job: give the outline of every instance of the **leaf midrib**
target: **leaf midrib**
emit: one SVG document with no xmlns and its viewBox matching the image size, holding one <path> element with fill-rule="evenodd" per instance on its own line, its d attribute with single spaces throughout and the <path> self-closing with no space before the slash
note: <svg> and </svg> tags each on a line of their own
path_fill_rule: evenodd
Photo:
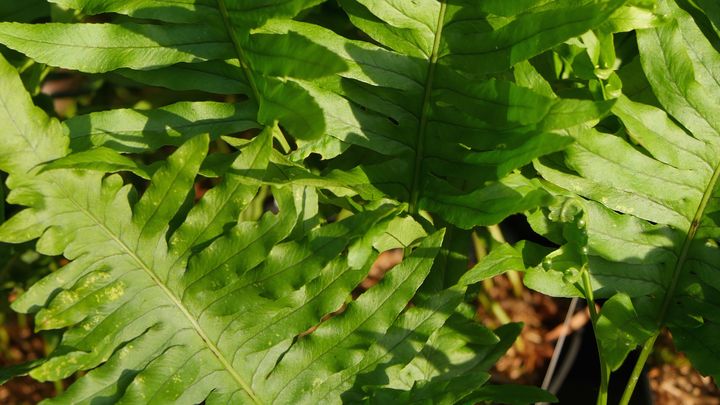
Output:
<svg viewBox="0 0 720 405">
<path fill-rule="evenodd" d="M 692 220 L 684 241 L 682 247 L 680 254 L 674 268 L 671 283 L 665 295 L 658 320 L 658 326 L 663 326 L 670 304 L 674 297 L 680 275 L 685 266 L 691 245 L 694 240 L 710 200 L 718 184 L 720 177 L 720 162 L 718 162 L 714 170 L 713 174 L 705 191 L 695 214 Z"/>
<path fill-rule="evenodd" d="M 43 155 L 37 151 L 37 144 L 33 143 L 26 135 L 26 131 L 21 128 L 10 108 L 9 108 L 7 103 L 5 97 L 0 97 L 0 103 L 5 111 L 7 116 L 12 123 L 16 131 L 15 132 L 33 151 L 38 156 Z"/>
<path fill-rule="evenodd" d="M 194 318 L 190 312 L 177 297 L 160 279 L 140 257 L 118 236 L 101 221 L 95 215 L 80 204 L 70 195 L 66 194 L 66 198 L 81 212 L 89 218 L 127 255 L 138 265 L 165 294 L 168 298 L 181 312 L 185 316 L 192 327 L 198 335 L 232 377 L 256 404 L 263 404 L 249 385 L 243 379 L 208 336 L 204 330 Z"/>
<path fill-rule="evenodd" d="M 424 324 L 438 313 L 440 312 L 445 302 L 442 302 L 437 304 L 434 308 L 423 316 L 414 329 L 402 329 L 404 333 L 403 332 L 402 338 L 397 339 L 394 344 L 384 347 L 385 351 L 383 354 L 375 356 L 377 357 L 368 363 L 362 362 L 356 365 L 356 372 L 347 374 L 334 384 L 335 385 L 327 389 L 325 394 L 319 399 L 319 402 L 323 400 L 333 393 L 333 391 L 350 380 L 363 372 L 371 370 L 373 366 L 377 366 L 382 361 L 388 357 L 390 357 L 392 352 L 394 352 L 396 348 L 400 347 L 407 338 L 416 333 L 416 330 L 421 328 Z M 367 350 L 370 354 L 370 349 Z"/>
<path fill-rule="evenodd" d="M 261 95 L 259 91 L 244 51 L 236 32 L 233 27 L 225 1 L 226 0 L 216 0 L 223 22 L 225 29 L 233 44 L 236 54 L 238 60 L 249 84 L 253 93 L 253 97 L 259 106 L 261 103 Z"/>
<path fill-rule="evenodd" d="M 421 176 L 424 156 L 425 140 L 427 133 L 427 129 L 431 108 L 432 95 L 435 77 L 435 73 L 444 25 L 447 6 L 446 0 L 440 0 L 441 5 L 439 13 L 433 46 L 430 56 L 425 86 L 423 101 L 421 108 L 421 115 L 416 140 L 414 169 L 410 192 L 409 212 L 412 214 L 418 214 L 418 201 L 421 190 L 420 180 Z"/>
<path fill-rule="evenodd" d="M 158 43 L 145 45 L 109 45 L 100 43 L 95 45 L 78 44 L 65 42 L 53 42 L 48 40 L 32 38 L 25 36 L 19 36 L 8 33 L 2 33 L 6 36 L 15 39 L 42 45 L 68 47 L 66 48 L 112 50 L 118 49 L 122 50 L 133 49 L 168 49 L 167 45 Z M 182 47 L 188 46 L 214 44 L 221 44 L 225 42 L 213 40 L 194 41 L 170 44 L 183 53 Z M 10 23 L 13 24 L 21 24 L 19 23 Z M 113 24 L 105 24 L 109 26 Z"/>
<path fill-rule="evenodd" d="M 697 107 L 687 96 L 686 91 L 682 89 L 677 81 L 673 80 L 667 80 L 662 83 L 671 88 L 675 94 L 679 96 L 694 112 L 694 116 L 703 120 L 708 127 L 713 129 L 716 133 L 720 133 L 720 132 L 713 122 L 703 115 Z M 668 59 L 668 55 L 663 46 L 659 47 L 664 51 L 659 54 L 663 61 L 663 66 L 660 67 L 668 71 L 668 76 L 673 78 L 673 76 L 668 67 L 672 65 L 672 62 Z M 664 42 L 657 29 L 652 30 L 654 38 L 660 45 Z M 643 60 L 644 52 L 639 53 L 643 68 L 645 72 L 645 64 L 650 62 L 644 62 Z M 666 108 L 667 112 L 674 113 L 670 109 Z M 684 38 L 680 32 L 681 39 Z M 651 87 L 655 87 L 654 86 L 651 82 Z M 654 75 L 650 75 L 648 77 L 650 78 Z M 690 61 L 691 65 L 692 67 L 692 61 Z"/>
<path fill-rule="evenodd" d="M 372 310 L 364 316 L 359 324 L 355 324 L 350 330 L 344 332 L 344 337 L 337 340 L 319 353 L 313 356 L 312 360 L 308 362 L 300 369 L 296 371 L 289 381 L 292 382 L 309 368 L 317 361 L 324 357 L 330 352 L 335 349 L 346 339 L 359 330 L 384 308 L 387 303 L 395 298 L 395 294 L 404 287 L 407 281 L 418 275 L 417 272 L 421 271 L 423 261 L 418 261 L 412 268 L 395 287 L 392 292 L 383 298 L 381 302 L 376 304 Z M 278 397 L 290 387 L 293 385 L 289 383 L 278 392 L 274 395 L 274 399 Z M 323 323 L 319 327 L 328 328 L 328 323 Z M 357 306 L 360 300 L 357 300 L 353 303 Z M 392 326 L 392 322 L 387 328 Z"/>
</svg>

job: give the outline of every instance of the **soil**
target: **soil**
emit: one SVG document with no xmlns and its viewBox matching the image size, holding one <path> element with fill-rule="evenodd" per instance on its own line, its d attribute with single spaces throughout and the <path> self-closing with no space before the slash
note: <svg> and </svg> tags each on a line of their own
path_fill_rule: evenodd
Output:
<svg viewBox="0 0 720 405">
<path fill-rule="evenodd" d="M 511 321 L 525 323 L 522 331 L 517 341 L 495 366 L 493 370 L 493 381 L 500 383 L 509 383 L 538 385 L 542 382 L 549 360 L 552 356 L 556 340 L 559 336 L 558 327 L 562 325 L 570 300 L 558 300 L 523 288 L 519 297 L 514 294 L 511 281 L 505 275 L 493 278 L 493 288 L 485 291 L 491 301 L 499 304 Z M 478 305 L 477 317 L 488 326 L 493 328 L 498 326 L 502 323 L 498 318 L 496 312 L 486 308 L 482 305 Z"/>
<path fill-rule="evenodd" d="M 670 334 L 665 332 L 658 340 L 655 346 L 655 354 L 650 360 L 650 367 L 647 374 L 653 394 L 655 405 L 720 405 L 720 390 L 711 377 L 704 377 L 692 368 L 687 358 L 681 353 L 677 352 L 672 342 Z"/>
<path fill-rule="evenodd" d="M 499 361 L 493 369 L 493 381 L 500 383 L 508 383 L 540 385 L 542 381 L 557 338 L 562 334 L 572 334 L 587 324 L 589 317 L 587 310 L 578 310 L 572 318 L 568 329 L 563 328 L 563 322 L 568 306 L 568 300 L 554 299 L 523 288 L 521 296 L 517 297 L 513 292 L 512 283 L 504 276 L 493 278 L 493 287 L 488 294 L 493 301 L 499 303 L 510 319 L 515 322 L 521 322 L 525 324 L 521 334 L 515 344 Z M 704 377 L 694 370 L 685 356 L 674 348 L 670 334 L 664 333 L 658 341 L 655 348 L 656 354 L 649 361 L 647 374 L 655 405 L 720 405 L 720 390 L 711 377 Z M 478 318 L 492 328 L 501 324 L 495 314 L 479 305 Z"/>
<path fill-rule="evenodd" d="M 720 391 L 710 377 L 703 377 L 688 365 L 679 366 L 671 364 L 662 364 L 651 368 L 648 373 L 648 376 L 653 393 L 655 405 L 674 405 L 678 404 L 687 405 L 720 405 Z"/>
<path fill-rule="evenodd" d="M 19 326 L 16 317 L 8 317 L 3 327 L 7 335 L 3 336 L 3 341 L 0 347 L 0 368 L 7 366 L 19 364 L 40 358 L 44 356 L 44 342 L 42 337 L 32 333 L 31 325 Z M 43 383 L 36 381 L 29 377 L 17 377 L 0 386 L 0 403 L 6 405 L 16 405 L 35 404 L 44 399 L 55 396 L 56 389 L 53 383 Z"/>
</svg>

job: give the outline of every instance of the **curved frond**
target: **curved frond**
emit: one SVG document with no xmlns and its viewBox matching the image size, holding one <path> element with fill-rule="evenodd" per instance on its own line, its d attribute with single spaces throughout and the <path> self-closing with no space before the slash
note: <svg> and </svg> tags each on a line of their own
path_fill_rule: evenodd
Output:
<svg viewBox="0 0 720 405">
<path fill-rule="evenodd" d="M 496 223 L 508 215 L 547 202 L 549 196 L 533 182 L 516 171 L 539 156 L 560 150 L 571 141 L 562 130 L 595 119 L 607 112 L 611 104 L 557 98 L 554 94 L 535 91 L 497 73 L 508 69 L 566 40 L 598 25 L 622 5 L 622 1 L 553 2 L 526 2 L 519 8 L 506 3 L 425 0 L 420 2 L 343 0 L 342 5 L 355 25 L 386 48 L 355 41 L 342 41 L 329 35 L 316 37 L 318 42 L 354 63 L 337 81 L 325 80 L 313 93 L 325 112 L 329 139 L 301 143 L 297 156 L 302 157 L 314 152 L 322 155 L 332 168 L 360 167 L 371 181 L 392 197 L 410 204 L 410 211 L 426 210 L 438 214 L 446 221 L 463 228 Z"/>
<path fill-rule="evenodd" d="M 622 124 L 621 130 L 614 134 L 588 129 L 574 131 L 575 141 L 559 159 L 544 159 L 535 167 L 546 180 L 584 199 L 587 223 L 587 264 L 597 294 L 612 298 L 605 304 L 599 336 L 616 368 L 632 348 L 656 337 L 661 327 L 668 326 L 679 349 L 686 352 L 699 371 L 718 377 L 718 353 L 706 343 L 717 339 L 720 329 L 717 309 L 720 304 L 720 286 L 717 282 L 720 267 L 719 238 L 720 125 L 716 119 L 720 114 L 720 55 L 690 16 L 672 1 L 664 1 L 662 6 L 669 18 L 663 26 L 639 31 L 637 36 L 643 71 L 663 109 L 621 96 L 612 111 Z M 532 271 L 535 287 L 542 290 L 562 279 L 563 268 L 546 263 L 546 269 L 538 268 Z M 538 221 L 537 226 L 559 242 L 562 238 L 554 225 Z"/>
<path fill-rule="evenodd" d="M 279 121 L 295 136 L 301 138 L 317 138 L 324 130 L 322 114 L 308 110 L 316 105 L 297 80 L 327 76 L 346 69 L 344 63 L 334 54 L 319 46 L 309 38 L 293 32 L 281 36 L 253 31 L 270 19 L 291 18 L 303 10 L 317 4 L 318 0 L 274 1 L 258 7 L 246 1 L 228 0 L 196 1 L 57 1 L 59 5 L 90 14 L 113 12 L 158 21 L 154 23 L 127 22 L 104 24 L 77 23 L 67 24 L 54 23 L 38 24 L 0 23 L 0 43 L 25 54 L 37 61 L 60 67 L 93 73 L 117 71 L 142 82 L 176 88 L 205 90 L 205 81 L 210 81 L 209 88 L 227 94 L 241 92 L 248 95 L 257 105 L 257 118 L 264 126 L 272 126 L 274 121 Z"/>
<path fill-rule="evenodd" d="M 185 203 L 208 152 L 209 135 L 202 134 L 177 140 L 179 147 L 153 170 L 149 185 L 140 195 L 118 175 L 105 173 L 103 167 L 85 171 L 59 165 L 80 155 L 68 154 L 69 134 L 60 125 L 33 106 L 15 70 L 0 58 L 4 132 L 7 148 L 0 157 L 0 168 L 10 174 L 8 201 L 28 207 L 0 225 L 0 241 L 19 242 L 38 238 L 37 251 L 50 255 L 63 255 L 72 261 L 34 285 L 12 305 L 16 311 L 35 313 L 37 330 L 63 330 L 61 342 L 48 358 L 4 371 L 3 378 L 9 373 L 28 374 L 39 380 L 59 380 L 80 371 L 88 372 L 50 403 L 91 403 L 100 399 L 114 403 L 318 403 L 339 403 L 351 390 L 364 397 L 384 386 L 355 388 L 356 377 L 417 363 L 429 371 L 427 380 L 453 369 L 454 376 L 487 371 L 492 362 L 482 360 L 514 340 L 518 331 L 502 339 L 475 323 L 471 332 L 453 332 L 454 345 L 437 342 L 455 328 L 464 289 L 456 288 L 407 308 L 430 272 L 443 240 L 444 230 L 428 235 L 410 218 L 394 223 L 400 209 L 386 204 L 328 224 L 312 225 L 307 215 L 313 204 L 309 191 L 289 186 L 272 190 L 280 212 L 267 212 L 257 221 L 237 220 L 257 193 L 259 185 L 244 180 L 243 172 L 266 169 L 271 159 L 272 128 L 267 128 L 243 147 L 223 174 L 223 180 L 192 206 Z M 409 227 L 408 220 L 421 230 L 407 245 L 407 256 L 378 285 L 351 301 L 351 293 L 366 276 L 378 253 L 373 246 L 396 227 Z M 183 218 L 179 226 L 170 226 L 177 217 Z M 120 110 L 131 118 L 140 113 Z M 412 377 L 421 385 L 426 379 Z"/>
</svg>

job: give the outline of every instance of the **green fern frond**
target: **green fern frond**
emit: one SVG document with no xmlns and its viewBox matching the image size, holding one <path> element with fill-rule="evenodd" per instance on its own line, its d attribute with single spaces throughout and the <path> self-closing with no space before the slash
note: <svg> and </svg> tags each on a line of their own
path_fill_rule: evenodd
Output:
<svg viewBox="0 0 720 405">
<path fill-rule="evenodd" d="M 173 76 L 184 83 L 185 88 L 205 88 L 204 79 L 222 73 L 232 84 L 228 89 L 242 90 L 258 105 L 258 121 L 267 126 L 278 120 L 295 136 L 301 138 L 314 138 L 323 134 L 322 115 L 307 112 L 315 104 L 296 80 L 320 77 L 345 70 L 343 62 L 333 54 L 318 46 L 310 39 L 292 32 L 285 35 L 272 35 L 253 31 L 271 18 L 292 18 L 302 10 L 317 4 L 317 0 L 310 1 L 272 2 L 259 8 L 246 2 L 218 0 L 199 2 L 126 2 L 56 1 L 60 5 L 91 14 L 110 12 L 162 21 L 166 23 L 143 23 L 127 22 L 107 24 L 74 23 L 70 24 L 51 23 L 39 24 L 1 23 L 0 28 L 0 42 L 42 63 L 92 73 L 122 70 L 144 82 L 153 82 L 153 76 L 172 88 Z M 201 76 L 179 76 L 176 69 L 183 69 Z M 164 68 L 170 69 L 172 73 L 160 72 Z"/>
<path fill-rule="evenodd" d="M 563 179 L 599 181 L 581 169 L 589 149 L 600 155 L 615 150 L 660 180 L 641 185 L 625 171 L 601 165 L 632 188 L 601 202 L 594 186 L 571 189 L 586 199 L 590 218 L 626 218 L 601 206 L 623 212 L 623 197 L 657 189 L 674 176 L 695 170 L 678 162 L 707 163 L 714 153 L 703 148 L 709 129 L 689 127 L 700 141 L 683 156 L 650 157 L 591 128 L 612 112 L 623 121 L 629 133 L 653 133 L 631 117 L 663 113 L 625 99 L 604 101 L 564 98 L 532 59 L 583 35 L 602 74 L 616 55 L 607 49 L 616 30 L 659 25 L 656 15 L 623 0 L 501 1 L 441 0 L 401 1 L 339 0 L 351 39 L 310 20 L 322 0 L 51 0 L 54 10 L 66 10 L 70 23 L 0 22 L 0 43 L 40 64 L 96 74 L 103 80 L 122 80 L 194 93 L 167 107 L 119 109 L 76 116 L 61 123 L 34 106 L 16 70 L 0 57 L 0 140 L 0 170 L 8 174 L 8 202 L 25 208 L 0 224 L 0 241 L 18 243 L 36 240 L 38 253 L 64 256 L 71 262 L 35 284 L 12 305 L 16 311 L 35 314 L 37 330 L 62 330 L 62 340 L 48 358 L 4 371 L 0 378 L 23 373 L 40 380 L 60 380 L 81 371 L 86 373 L 51 403 L 336 403 L 402 401 L 457 403 L 506 398 L 510 389 L 487 385 L 489 369 L 513 343 L 522 326 L 513 323 L 491 331 L 477 323 L 466 286 L 526 263 L 522 246 L 498 248 L 467 274 L 469 229 L 498 223 L 508 216 L 555 201 L 528 164 L 549 155 L 536 169 L 548 181 L 570 189 Z M 597 282 L 614 257 L 599 264 L 594 221 L 589 238 L 565 224 L 565 244 L 553 263 L 590 265 Z M 632 229 L 663 229 L 653 240 L 671 247 L 665 235 L 696 223 L 686 217 L 695 200 L 670 201 L 670 187 L 662 202 L 675 205 L 665 211 L 617 221 L 646 221 Z M 356 290 L 382 250 L 403 248 L 405 258 L 376 285 L 358 295 Z M 624 292 L 634 298 L 655 296 L 664 280 L 626 283 Z M 550 395 L 527 387 L 513 402 L 550 400 Z M 569 295 L 579 293 L 563 272 L 551 287 Z M 714 72 L 698 71 L 706 54 L 699 48 L 695 79 L 710 86 Z M 680 123 L 687 107 L 659 97 Z M 213 186 L 201 196 L 194 191 L 198 176 L 210 178 Z M 625 296 L 618 296 L 616 319 L 636 319 L 639 315 L 622 311 Z M 653 54 L 645 33 L 640 34 L 644 57 Z M 666 119 L 663 125 L 688 138 L 676 124 Z M 25 84 L 38 95 L 40 78 Z M 262 206 L 270 195 L 274 206 L 266 212 Z M 567 163 L 549 164 L 563 152 Z M 706 186 L 702 179 L 681 190 Z M 609 276 L 601 294 L 614 288 Z M 650 275 L 657 262 L 643 263 Z M 548 237 L 558 227 L 547 222 Z M 645 61 L 646 70 L 662 65 Z M 581 253 L 590 238 L 591 252 Z M 541 272 L 528 272 L 529 282 Z"/>
<path fill-rule="evenodd" d="M 571 2 L 525 2 L 522 7 L 496 2 L 450 2 L 431 0 L 410 3 L 401 1 L 378 2 L 348 0 L 340 2 L 355 25 L 385 48 L 326 35 L 315 37 L 317 41 L 358 66 L 339 73 L 344 79 L 320 81 L 319 88 L 310 90 L 325 112 L 328 138 L 298 144 L 297 159 L 316 152 L 326 158 L 330 169 L 359 168 L 390 197 L 409 203 L 411 212 L 426 210 L 455 225 L 465 228 L 496 223 L 509 215 L 547 202 L 549 197 L 537 184 L 516 171 L 539 156 L 562 149 L 571 141 L 562 130 L 595 119 L 610 108 L 611 103 L 559 99 L 551 92 L 540 93 L 502 75 L 493 76 L 601 23 L 622 5 L 623 1 Z"/>
<path fill-rule="evenodd" d="M 718 339 L 720 328 L 716 309 L 720 302 L 720 285 L 716 282 L 719 269 L 718 179 L 720 175 L 720 127 L 718 123 L 720 92 L 720 57 L 715 47 L 718 35 L 700 29 L 692 17 L 672 1 L 663 1 L 661 6 L 668 19 L 662 26 L 638 31 L 637 38 L 643 71 L 661 106 L 645 104 L 620 96 L 612 111 L 623 126 L 614 134 L 588 128 L 574 131 L 575 141 L 561 157 L 542 159 L 535 167 L 547 181 L 583 199 L 587 228 L 586 242 L 557 252 L 552 256 L 568 263 L 559 265 L 549 262 L 530 271 L 530 284 L 542 291 L 550 292 L 554 285 L 570 284 L 568 294 L 581 293 L 572 287 L 574 280 L 569 271 L 577 271 L 582 265 L 573 256 L 587 244 L 587 266 L 596 295 L 611 298 L 603 307 L 598 334 L 612 368 L 618 368 L 629 352 L 638 345 L 644 345 L 647 354 L 663 326 L 669 328 L 679 350 L 684 351 L 700 371 L 717 378 L 720 374 L 717 352 L 707 344 Z M 548 221 L 535 217 L 535 226 L 557 242 L 564 241 L 556 222 L 562 222 L 561 215 L 551 214 Z"/>
<path fill-rule="evenodd" d="M 33 106 L 15 70 L 0 58 L 5 149 L 0 157 L 0 168 L 10 174 L 8 201 L 29 207 L 0 225 L 0 241 L 17 242 L 39 238 L 37 249 L 44 254 L 65 256 L 72 262 L 35 284 L 12 305 L 16 311 L 36 313 L 37 330 L 65 330 L 57 349 L 47 358 L 3 373 L 27 373 L 39 380 L 59 380 L 81 370 L 88 373 L 50 403 L 88 403 L 100 399 L 120 403 L 311 403 L 319 397 L 325 403 L 337 403 L 353 389 L 356 376 L 422 360 L 430 378 L 471 361 L 467 367 L 483 372 L 491 366 L 474 350 L 456 351 L 470 335 L 455 332 L 456 345 L 437 344 L 436 337 L 462 300 L 463 289 L 458 287 L 406 311 L 408 304 L 427 277 L 443 239 L 443 230 L 410 242 L 407 257 L 376 286 L 348 304 L 348 296 L 365 277 L 377 254 L 373 247 L 400 210 L 387 205 L 335 222 L 294 232 L 297 226 L 304 226 L 307 194 L 300 188 L 285 187 L 272 190 L 280 213 L 266 213 L 256 223 L 236 220 L 255 195 L 260 184 L 249 184 L 239 172 L 265 169 L 269 163 L 273 128 L 267 128 L 241 149 L 220 183 L 189 209 L 185 202 L 208 151 L 209 135 L 203 134 L 178 140 L 179 148 L 153 172 L 149 186 L 141 196 L 117 174 L 64 168 L 57 164 L 78 155 L 68 153 L 69 136 L 58 123 Z M 486 340 L 472 343 L 491 350 L 501 342 L 491 332 L 475 324 Z M 433 345 L 432 355 L 447 352 L 450 363 L 439 363 L 422 352 Z M 342 313 L 323 322 L 323 317 L 347 303 Z M 184 218 L 178 228 L 170 226 L 176 216 Z M 368 396 L 374 391 L 357 388 L 358 395 Z M 516 334 L 501 341 L 506 346 Z M 118 111 L 133 116 L 138 112 Z"/>
</svg>

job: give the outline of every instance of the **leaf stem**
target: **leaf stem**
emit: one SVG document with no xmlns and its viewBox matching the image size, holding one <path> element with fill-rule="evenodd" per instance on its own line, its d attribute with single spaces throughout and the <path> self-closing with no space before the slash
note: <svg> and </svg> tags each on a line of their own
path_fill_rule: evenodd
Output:
<svg viewBox="0 0 720 405">
<path fill-rule="evenodd" d="M 657 321 L 658 329 L 661 330 L 673 299 L 683 269 L 688 258 L 690 248 L 700 226 L 703 217 L 716 186 L 720 179 L 720 163 L 715 168 L 713 174 L 700 202 L 693 218 L 690 224 L 677 261 L 673 270 L 671 282 L 665 294 Z M 645 343 L 633 369 L 632 373 L 621 398 L 620 405 L 627 405 L 631 398 L 640 375 L 659 335 L 659 331 L 649 338 Z"/>
<path fill-rule="evenodd" d="M 415 159 L 412 183 L 410 194 L 409 212 L 412 214 L 418 214 L 418 203 L 421 185 L 420 182 L 424 153 L 428 119 L 431 112 L 431 104 L 433 85 L 435 76 L 435 72 L 444 24 L 447 5 L 445 0 L 441 3 L 433 46 L 430 57 L 426 80 L 421 114 L 415 151 Z"/>
<path fill-rule="evenodd" d="M 251 88 L 255 100 L 259 105 L 261 101 L 261 95 L 258 89 L 253 75 L 248 63 L 248 61 L 239 39 L 230 19 L 225 0 L 216 0 L 218 5 L 219 10 L 222 17 L 225 28 L 233 44 L 239 62 L 242 69 Z"/>
<path fill-rule="evenodd" d="M 234 47 L 237 58 L 252 92 L 252 96 L 256 103 L 260 106 L 262 102 L 262 96 L 259 90 L 245 53 L 235 30 L 233 26 L 224 0 L 216 0 L 223 20 L 224 25 Z M 259 123 L 261 124 L 274 127 L 273 136 L 278 142 L 284 153 L 291 152 L 291 148 L 285 136 L 277 126 L 277 122 L 273 122 L 270 126 L 264 123 Z"/>
<path fill-rule="evenodd" d="M 5 220 L 5 201 L 4 180 L 4 176 L 0 176 L 0 223 L 4 222 Z"/>
<path fill-rule="evenodd" d="M 514 270 L 510 270 L 505 273 L 505 275 L 511 284 L 514 296 L 517 298 L 522 298 L 523 286 L 522 280 L 518 271 Z M 508 243 L 499 225 L 492 225 L 487 227 L 487 229 L 493 239 L 501 243 Z"/>
<path fill-rule="evenodd" d="M 587 268 L 584 266 L 581 273 L 584 293 L 585 297 L 588 302 L 588 308 L 593 329 L 595 336 L 597 336 L 597 323 L 599 316 L 596 308 L 592 286 Z M 606 405 L 608 400 L 608 394 L 610 371 L 604 358 L 602 347 L 602 342 L 596 339 L 598 348 L 598 353 L 600 364 L 601 377 L 599 393 L 597 399 L 597 405 Z"/>
<path fill-rule="evenodd" d="M 277 140 L 281 148 L 283 153 L 289 153 L 292 149 L 287 139 L 282 131 L 279 127 L 277 121 L 275 121 L 272 126 L 273 126 L 273 138 Z"/>
<path fill-rule="evenodd" d="M 646 341 L 633 369 L 632 373 L 627 383 L 620 402 L 619 405 L 628 405 L 633 393 L 640 375 L 649 356 L 653 349 L 655 341 L 659 335 L 659 331 Z"/>
<path fill-rule="evenodd" d="M 664 322 L 671 303 L 674 297 L 678 282 L 683 269 L 687 260 L 690 248 L 700 226 L 701 221 L 705 213 L 707 207 L 720 178 L 720 163 L 715 168 L 713 175 L 710 180 L 708 187 L 706 188 L 701 201 L 691 222 L 680 252 L 679 257 L 673 270 L 671 282 L 664 297 L 657 323 L 661 327 Z"/>
<path fill-rule="evenodd" d="M 658 328 L 661 330 L 664 323 L 680 277 L 688 256 L 692 242 L 697 234 L 703 216 L 717 184 L 720 179 L 720 163 L 715 169 L 712 177 L 693 218 L 682 246 L 680 254 L 673 271 L 672 278 L 669 286 L 664 297 L 657 321 Z M 621 398 L 620 405 L 627 405 L 631 398 L 640 375 L 659 335 L 660 330 L 649 339 L 645 343 L 633 369 L 632 373 Z"/>
</svg>

